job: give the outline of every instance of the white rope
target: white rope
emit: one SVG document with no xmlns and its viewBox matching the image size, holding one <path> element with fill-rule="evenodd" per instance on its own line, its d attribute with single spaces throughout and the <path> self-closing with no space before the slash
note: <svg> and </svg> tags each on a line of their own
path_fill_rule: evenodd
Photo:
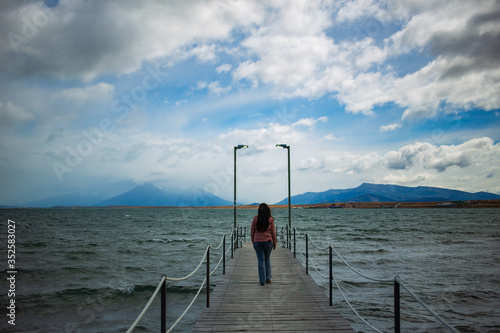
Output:
<svg viewBox="0 0 500 333">
<path fill-rule="evenodd" d="M 332 249 L 335 254 L 340 258 L 342 262 L 346 265 L 352 270 L 356 273 L 366 278 L 367 279 L 378 282 L 388 283 L 392 283 L 393 282 L 392 278 L 391 280 L 387 279 L 379 279 L 370 277 L 362 273 L 353 267 L 346 261 L 343 258 L 332 245 Z M 300 251 L 300 247 L 298 247 L 298 252 L 304 256 L 306 255 L 304 253 Z M 308 238 L 312 241 L 312 240 L 309 236 Z"/>
<path fill-rule="evenodd" d="M 308 236 L 308 240 L 312 242 L 312 243 L 317 249 L 322 250 L 328 250 L 329 246 L 325 247 L 322 247 L 318 246 L 310 236 Z"/>
<path fill-rule="evenodd" d="M 217 248 L 215 248 L 209 245 L 207 247 L 204 255 L 197 267 L 189 274 L 184 277 L 180 278 L 173 278 L 165 276 L 166 275 L 162 276 L 160 283 L 146 305 L 130 328 L 126 331 L 129 333 L 133 331 L 151 305 L 154 299 L 157 295 L 160 289 L 162 284 L 165 280 L 174 281 L 181 281 L 189 278 L 195 274 L 200 268 L 204 262 L 207 257 L 208 249 L 211 248 L 218 251 L 224 242 L 224 236 L 228 235 L 224 234 L 221 242 Z M 201 291 L 206 282 L 206 276 L 205 278 L 193 299 L 184 312 L 168 330 L 167 332 L 171 332 L 187 313 L 191 308 Z M 214 274 L 219 266 L 223 259 L 223 254 L 218 263 L 210 275 Z M 228 254 L 232 247 L 229 247 L 224 254 Z"/>
<path fill-rule="evenodd" d="M 305 257 L 307 256 L 300 250 L 300 247 L 299 247 L 296 249 L 299 253 L 300 254 Z"/>
<path fill-rule="evenodd" d="M 167 333 L 170 333 L 182 319 L 187 313 L 190 309 L 199 295 L 206 282 L 206 278 L 205 278 L 193 299 L 186 309 L 182 314 L 167 331 Z"/>
<path fill-rule="evenodd" d="M 224 258 L 225 257 L 221 255 L 220 259 L 219 260 L 219 261 L 216 266 L 212 271 L 210 274 L 211 277 L 215 272 Z M 231 248 L 228 248 L 225 253 L 226 255 L 230 252 Z"/>
<path fill-rule="evenodd" d="M 332 245 L 332 249 L 337 256 L 352 270 L 356 273 L 370 280 L 378 282 L 388 283 L 392 283 L 393 282 L 392 278 L 391 280 L 387 279 L 379 279 L 370 277 L 362 273 L 353 267 L 347 262 L 346 262 L 333 246 Z M 329 248 L 330 247 L 324 248 L 320 248 L 314 241 L 311 237 L 307 237 L 317 248 L 321 250 L 325 250 Z M 297 233 L 298 233 L 297 229 L 295 229 Z M 301 251 L 302 255 L 305 255 L 302 253 Z"/>
<path fill-rule="evenodd" d="M 132 325 L 127 331 L 127 333 L 129 333 L 133 331 L 136 326 L 140 321 L 152 303 L 157 294 L 166 278 L 166 276 L 162 276 L 161 280 L 158 286 L 146 305 L 135 321 Z"/>
<path fill-rule="evenodd" d="M 329 277 L 322 275 L 318 269 L 316 265 L 312 259 L 313 258 L 309 258 L 309 259 L 311 262 L 315 270 L 321 277 L 325 279 L 329 279 Z"/>
<path fill-rule="evenodd" d="M 338 289 L 346 302 L 355 314 L 367 325 L 375 331 L 379 333 L 383 333 L 382 332 L 371 325 L 363 318 L 359 315 L 359 314 L 353 307 L 347 299 L 336 280 L 332 275 L 333 280 L 335 283 Z M 316 266 L 313 260 L 309 257 L 315 269 L 318 273 L 321 276 L 326 279 L 329 279 L 329 277 L 326 277 L 321 274 L 316 267 Z M 300 251 L 300 246 L 298 250 L 298 252 L 304 256 L 306 255 L 304 253 Z"/>
<path fill-rule="evenodd" d="M 370 324 L 362 317 L 359 314 L 350 303 L 341 289 L 336 279 L 332 275 L 333 280 L 335 283 L 338 289 L 346 302 L 355 314 L 367 325 L 375 331 L 379 333 L 381 333 L 383 332 L 374 327 Z"/>
<path fill-rule="evenodd" d="M 340 258 L 342 262 L 346 265 L 353 271 L 363 277 L 369 280 L 376 281 L 374 282 L 391 283 L 397 281 L 418 303 L 432 315 L 442 324 L 451 331 L 455 333 L 459 332 L 431 309 L 421 300 L 405 285 L 397 275 L 393 280 L 383 279 L 379 279 L 370 277 L 362 273 L 353 267 L 338 253 L 336 249 L 332 246 L 333 252 Z M 364 323 L 377 332 L 381 332 L 379 330 L 372 326 L 361 317 L 358 313 L 352 306 L 345 296 L 335 278 L 333 278 L 338 289 L 349 306 L 353 311 Z M 329 279 L 329 277 L 326 277 L 320 273 L 314 262 L 309 255 L 309 258 L 314 268 L 319 275 L 325 279 Z M 309 237 L 308 237 L 314 245 L 318 248 L 320 247 Z M 302 252 L 301 252 L 299 247 L 298 252 L 304 256 L 306 255 Z M 295 229 L 297 233 L 299 232 Z"/>
<path fill-rule="evenodd" d="M 366 278 L 367 279 L 378 282 L 387 283 L 392 283 L 393 281 L 394 280 L 383 279 L 379 279 L 370 277 L 360 272 L 353 267 L 343 259 L 333 246 L 332 245 L 332 249 L 337 256 L 352 270 L 356 273 Z"/>
<path fill-rule="evenodd" d="M 209 275 L 212 276 L 215 272 L 219 266 L 222 261 L 224 257 L 223 258 L 222 254 L 217 264 L 213 270 L 211 271 Z"/>
<path fill-rule="evenodd" d="M 301 238 L 305 238 L 305 235 L 301 235 L 297 229 L 295 229 L 296 233 L 296 237 Z"/>
<path fill-rule="evenodd" d="M 166 279 L 170 281 L 181 281 L 187 279 L 195 274 L 202 265 L 207 255 L 207 251 L 205 251 L 205 253 L 198 266 L 188 275 L 184 277 L 180 278 L 173 278 L 167 277 Z M 208 244 L 207 249 L 209 246 Z"/>
<path fill-rule="evenodd" d="M 227 235 L 225 234 L 224 234 L 220 243 L 218 247 L 214 247 L 210 246 L 211 249 L 216 250 L 220 249 L 223 244 L 224 240 L 226 239 L 223 237 Z"/>
<path fill-rule="evenodd" d="M 422 301 L 408 288 L 398 276 L 396 276 L 394 280 L 398 282 L 418 303 L 432 315 L 447 328 L 451 331 L 457 333 L 459 332 L 449 324 L 437 314 L 432 310 Z"/>
</svg>

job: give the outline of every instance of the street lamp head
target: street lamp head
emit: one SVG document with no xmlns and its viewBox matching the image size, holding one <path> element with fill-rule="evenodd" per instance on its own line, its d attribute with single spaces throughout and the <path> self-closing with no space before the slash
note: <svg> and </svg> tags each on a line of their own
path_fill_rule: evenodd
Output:
<svg viewBox="0 0 500 333">
<path fill-rule="evenodd" d="M 289 146 L 285 144 L 277 144 L 276 147 L 277 147 L 287 148 L 288 150 Z"/>
<path fill-rule="evenodd" d="M 234 147 L 236 149 L 248 148 L 250 146 L 246 145 L 239 145 Z"/>
</svg>

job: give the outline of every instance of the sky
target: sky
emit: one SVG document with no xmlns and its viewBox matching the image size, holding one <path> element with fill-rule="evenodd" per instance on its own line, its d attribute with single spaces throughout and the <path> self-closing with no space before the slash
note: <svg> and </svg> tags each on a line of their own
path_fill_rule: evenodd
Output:
<svg viewBox="0 0 500 333">
<path fill-rule="evenodd" d="M 109 1 L 7 1 L 0 2 L 0 205 L 17 205 L 65 194 L 114 196 L 146 182 L 165 189 L 203 189 L 232 202 L 233 198 L 234 146 L 244 144 L 250 148 L 237 150 L 237 202 L 278 202 L 287 196 L 287 151 L 275 144 L 290 145 L 291 195 L 354 187 L 366 182 L 410 186 L 436 186 L 467 191 L 500 193 L 500 1 L 369 0 L 351 1 L 278 0 L 272 1 L 233 0 Z"/>
</svg>

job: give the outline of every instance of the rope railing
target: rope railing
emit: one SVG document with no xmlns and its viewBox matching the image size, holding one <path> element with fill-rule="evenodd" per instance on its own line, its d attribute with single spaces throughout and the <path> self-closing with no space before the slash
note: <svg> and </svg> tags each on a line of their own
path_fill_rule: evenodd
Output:
<svg viewBox="0 0 500 333">
<path fill-rule="evenodd" d="M 337 251 L 333 246 L 332 249 L 334 252 L 345 265 L 349 267 L 352 271 L 365 278 L 372 281 L 384 283 L 391 283 L 395 280 L 389 279 L 382 279 L 374 278 L 362 273 L 358 270 L 353 267 L 346 261 L 344 259 Z"/>
<path fill-rule="evenodd" d="M 192 272 L 185 276 L 180 278 L 168 277 L 166 275 L 162 275 L 160 282 L 145 306 L 134 322 L 127 331 L 127 333 L 131 333 L 136 327 L 150 307 L 153 301 L 161 289 L 161 332 L 171 332 L 180 322 L 189 311 L 201 292 L 201 291 L 205 285 L 207 289 L 207 301 L 206 306 L 209 307 L 209 288 L 210 286 L 209 277 L 215 273 L 222 262 L 223 264 L 223 274 L 225 274 L 225 258 L 229 251 L 233 252 L 235 247 L 233 236 L 235 233 L 233 227 L 231 246 L 230 248 L 226 250 L 226 234 L 223 235 L 221 242 L 217 247 L 207 245 L 203 256 L 196 268 Z M 204 262 L 206 262 L 206 276 L 192 300 L 184 311 L 168 330 L 166 327 L 166 285 L 167 281 L 183 281 L 193 276 L 200 269 Z M 210 249 L 214 250 L 218 250 L 223 246 L 221 257 L 213 270 L 210 270 Z M 237 235 L 235 241 L 238 242 L 239 235 Z"/>
<path fill-rule="evenodd" d="M 214 269 L 210 272 L 210 276 L 212 276 L 217 270 L 221 262 L 225 259 L 225 255 L 227 255 L 231 249 L 230 248 L 226 250 L 223 254 L 219 260 L 219 261 Z M 219 246 L 217 249 L 218 249 L 221 247 Z M 225 272 L 224 273 L 225 275 Z"/>
<path fill-rule="evenodd" d="M 180 278 L 166 277 L 166 280 L 173 281 L 182 281 L 187 279 L 194 275 L 200 268 L 205 260 L 207 256 L 207 249 L 211 246 L 209 245 L 208 245 L 204 253 L 205 253 L 197 267 L 189 274 L 185 276 Z"/>
<path fill-rule="evenodd" d="M 216 250 L 220 249 L 223 244 L 225 240 L 225 239 L 226 238 L 222 237 L 221 241 L 218 247 L 214 247 L 210 245 L 208 245 L 211 249 Z M 226 234 L 223 235 L 226 236 Z"/>
<path fill-rule="evenodd" d="M 379 330 L 365 320 L 356 310 L 351 304 L 340 287 L 340 286 L 335 278 L 335 277 L 332 276 L 333 281 L 334 281 L 337 288 L 348 305 L 355 314 L 356 315 L 369 327 L 375 331 L 376 332 L 381 333 L 383 332 Z"/>
<path fill-rule="evenodd" d="M 397 283 L 405 289 L 418 303 L 432 315 L 446 327 L 451 331 L 454 332 L 458 333 L 458 331 L 443 319 L 436 313 L 431 309 L 421 300 L 414 294 L 398 276 L 396 276 L 394 280 L 396 284 Z"/>
<path fill-rule="evenodd" d="M 159 291 L 166 279 L 166 276 L 162 276 L 161 280 L 158 286 L 149 300 L 137 318 L 132 325 L 127 331 L 127 333 L 129 333 L 133 331 L 144 315 L 149 308 Z"/>
<path fill-rule="evenodd" d="M 167 331 L 167 333 L 170 333 L 184 317 L 189 311 L 199 295 L 204 286 L 207 281 L 207 279 L 205 278 L 199 288 L 196 294 L 188 306 L 185 310 L 179 317 L 172 325 Z"/>
<path fill-rule="evenodd" d="M 332 255 L 333 253 L 347 266 L 355 273 L 369 280 L 381 283 L 394 283 L 394 296 L 395 330 L 396 333 L 400 333 L 400 286 L 402 286 L 417 302 L 443 325 L 452 332 L 457 333 L 459 332 L 443 319 L 413 293 L 403 282 L 397 275 L 394 279 L 384 279 L 374 278 L 362 273 L 347 262 L 338 252 L 335 248 L 330 245 L 326 248 L 329 249 L 329 266 L 330 276 L 327 277 L 321 273 L 316 264 L 309 255 L 309 241 L 320 251 L 326 250 L 311 239 L 308 234 L 302 235 L 294 228 L 294 255 L 295 257 L 296 245 L 296 234 L 300 238 L 305 238 L 305 247 L 306 251 L 305 255 L 299 248 L 298 252 L 306 258 L 306 274 L 309 274 L 308 270 L 310 261 L 318 275 L 325 279 L 329 279 L 329 289 L 330 305 L 333 305 L 332 296 L 332 281 L 334 282 L 337 288 L 344 299 L 353 312 L 368 326 L 376 332 L 382 333 L 381 331 L 369 324 L 353 307 L 345 295 L 336 279 L 334 278 L 333 273 Z"/>
</svg>

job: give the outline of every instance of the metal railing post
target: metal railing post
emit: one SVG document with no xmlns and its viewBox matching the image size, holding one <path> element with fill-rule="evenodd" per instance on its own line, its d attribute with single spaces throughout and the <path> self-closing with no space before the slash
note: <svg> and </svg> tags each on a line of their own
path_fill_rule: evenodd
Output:
<svg viewBox="0 0 500 333">
<path fill-rule="evenodd" d="M 226 267 L 226 236 L 224 233 L 223 240 L 223 275 L 225 275 Z"/>
<path fill-rule="evenodd" d="M 207 262 L 206 269 L 207 269 L 206 274 L 206 279 L 207 286 L 206 294 L 207 292 L 206 301 L 206 307 L 209 307 L 209 300 L 210 294 L 209 296 L 210 290 L 210 248 L 208 245 L 207 250 L 207 259 L 206 257 Z"/>
<path fill-rule="evenodd" d="M 166 324 L 166 277 L 165 275 L 165 279 L 162 284 L 161 291 L 161 333 L 165 333 L 167 331 Z"/>
<path fill-rule="evenodd" d="M 238 245 L 239 241 L 238 236 L 238 227 L 236 227 L 235 232 L 235 250 L 238 249 Z"/>
<path fill-rule="evenodd" d="M 294 237 L 293 241 L 294 245 L 294 249 L 293 254 L 294 252 L 294 258 L 296 258 L 296 228 L 292 229 L 294 230 Z"/>
<path fill-rule="evenodd" d="M 329 246 L 329 305 L 332 306 L 333 304 L 333 300 L 332 291 L 333 287 L 332 282 L 333 278 L 333 274 L 332 255 L 332 248 L 333 247 Z"/>
<path fill-rule="evenodd" d="M 306 274 L 308 274 L 308 259 L 309 255 L 308 250 L 308 235 L 307 232 L 305 238 L 306 236 Z"/>
<path fill-rule="evenodd" d="M 286 229 L 286 248 L 289 249 L 289 227 L 287 224 Z"/>
<path fill-rule="evenodd" d="M 234 248 L 234 231 L 231 235 L 231 258 L 233 258 Z"/>
<path fill-rule="evenodd" d="M 399 333 L 401 332 L 400 321 L 400 285 L 398 281 L 398 277 L 396 276 L 394 280 L 394 313 L 395 327 L 394 329 L 395 333 Z"/>
</svg>

